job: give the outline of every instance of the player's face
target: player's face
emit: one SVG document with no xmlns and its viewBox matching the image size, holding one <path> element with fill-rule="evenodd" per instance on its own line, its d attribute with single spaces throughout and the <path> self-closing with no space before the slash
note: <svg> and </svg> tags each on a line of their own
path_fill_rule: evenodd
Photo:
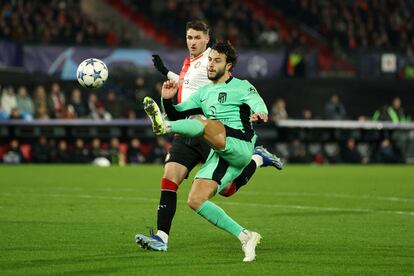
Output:
<svg viewBox="0 0 414 276">
<path fill-rule="evenodd" d="M 190 28 L 187 31 L 186 37 L 187 45 L 190 55 L 193 58 L 198 56 L 206 50 L 208 42 L 209 42 L 209 36 L 202 31 L 195 30 Z"/>
<path fill-rule="evenodd" d="M 209 80 L 215 81 L 219 80 L 225 73 L 229 73 L 228 72 L 231 67 L 231 64 L 227 63 L 226 60 L 226 55 L 222 53 L 220 53 L 214 50 L 212 50 L 209 55 L 208 59 L 207 74 Z"/>
</svg>

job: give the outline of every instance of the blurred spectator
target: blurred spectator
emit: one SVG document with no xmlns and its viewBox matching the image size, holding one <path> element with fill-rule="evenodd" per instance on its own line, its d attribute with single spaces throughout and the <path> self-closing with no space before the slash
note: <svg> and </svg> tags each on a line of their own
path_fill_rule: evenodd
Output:
<svg viewBox="0 0 414 276">
<path fill-rule="evenodd" d="M 393 99 L 392 104 L 389 108 L 388 106 L 387 112 L 390 118 L 393 123 L 399 123 L 406 122 L 407 120 L 404 110 L 401 105 L 401 99 L 398 97 L 397 97 Z"/>
<path fill-rule="evenodd" d="M 53 83 L 51 87 L 51 90 L 48 101 L 48 106 L 51 113 L 51 117 L 54 118 L 62 118 L 64 117 L 64 113 L 66 109 L 65 102 L 65 96 L 63 92 L 61 91 L 60 86 L 58 83 Z"/>
<path fill-rule="evenodd" d="M 108 121 L 112 120 L 112 116 L 105 108 L 104 104 L 98 102 L 96 105 L 96 112 L 91 114 L 92 115 L 92 119 L 99 120 L 103 120 Z"/>
<path fill-rule="evenodd" d="M 391 121 L 391 119 L 388 113 L 388 107 L 387 105 L 383 105 L 380 109 L 376 110 L 373 115 L 372 120 L 377 121 Z"/>
<path fill-rule="evenodd" d="M 272 120 L 275 121 L 283 120 L 288 118 L 288 114 L 286 110 L 286 104 L 284 100 L 282 99 L 277 99 L 274 103 L 272 109 Z"/>
<path fill-rule="evenodd" d="M 288 52 L 285 63 L 286 65 L 285 70 L 286 70 L 285 74 L 286 76 L 291 78 L 300 77 L 305 77 L 306 75 L 306 69 L 305 58 L 301 52 L 298 48 L 297 48 L 292 51 Z"/>
<path fill-rule="evenodd" d="M 112 118 L 117 119 L 121 118 L 122 116 L 122 104 L 120 99 L 118 98 L 117 97 L 114 91 L 109 91 L 107 95 L 107 96 L 105 104 L 106 110 L 110 113 Z"/>
<path fill-rule="evenodd" d="M 43 135 L 39 137 L 38 142 L 39 143 L 35 143 L 33 147 L 33 153 L 32 151 L 33 161 L 36 163 L 49 163 L 50 159 L 50 147 L 48 143 L 47 142 L 47 138 Z"/>
<path fill-rule="evenodd" d="M 101 146 L 101 140 L 98 138 L 94 138 L 92 141 L 91 154 L 92 160 L 97 159 L 95 158 L 103 157 L 107 158 L 108 156 L 108 151 L 103 149 Z"/>
<path fill-rule="evenodd" d="M 127 159 L 128 163 L 133 164 L 137 164 L 146 162 L 146 158 L 143 152 L 141 142 L 138 138 L 135 138 L 131 140 L 130 145 L 128 148 L 127 155 Z"/>
<path fill-rule="evenodd" d="M 97 95 L 94 93 L 90 93 L 88 99 L 87 107 L 88 107 L 89 112 L 89 116 L 90 118 L 94 118 L 98 116 L 97 113 L 97 105 L 99 102 Z"/>
<path fill-rule="evenodd" d="M 49 118 L 49 114 L 47 102 L 47 98 L 45 89 L 43 85 L 38 85 L 35 90 L 34 96 L 33 99 L 35 111 L 35 118 L 40 119 L 47 119 Z"/>
<path fill-rule="evenodd" d="M 24 119 L 18 108 L 17 107 L 12 109 L 10 114 L 9 119 L 14 120 L 19 120 Z"/>
<path fill-rule="evenodd" d="M 378 163 L 397 163 L 402 162 L 401 158 L 400 157 L 395 150 L 391 143 L 389 139 L 384 139 L 381 143 L 379 149 L 377 150 L 375 158 Z"/>
<path fill-rule="evenodd" d="M 17 107 L 21 114 L 23 118 L 29 120 L 33 118 L 34 110 L 34 104 L 30 96 L 29 94 L 28 96 L 27 90 L 25 86 L 21 86 L 18 88 L 17 101 Z"/>
<path fill-rule="evenodd" d="M 362 157 L 360 153 L 358 152 L 355 141 L 353 138 L 349 138 L 344 145 L 341 150 L 341 161 L 344 163 L 361 163 L 362 161 Z"/>
<path fill-rule="evenodd" d="M 23 155 L 20 149 L 19 141 L 16 139 L 12 139 L 7 150 L 3 156 L 3 161 L 4 163 L 13 164 L 18 164 L 23 162 Z"/>
<path fill-rule="evenodd" d="M 77 118 L 82 118 L 86 117 L 88 113 L 87 108 L 83 101 L 82 102 L 81 92 L 78 88 L 74 88 L 76 89 L 73 89 L 68 107 L 68 109 L 71 105 Z"/>
<path fill-rule="evenodd" d="M 313 119 L 313 115 L 311 110 L 309 109 L 304 109 L 302 112 L 302 119 L 305 120 L 311 120 Z"/>
<path fill-rule="evenodd" d="M 340 101 L 338 96 L 336 95 L 332 95 L 329 101 L 325 106 L 324 112 L 325 114 L 325 119 L 330 120 L 344 120 L 346 117 L 346 111 L 344 106 Z"/>
<path fill-rule="evenodd" d="M 272 26 L 266 27 L 261 33 L 258 39 L 262 47 L 268 48 L 276 46 L 279 41 L 279 37 L 277 24 L 275 21 Z"/>
<path fill-rule="evenodd" d="M 291 144 L 289 148 L 289 152 L 290 152 L 288 160 L 289 160 L 289 163 L 307 163 L 311 161 L 311 159 L 308 154 L 305 145 L 298 139 L 294 139 Z"/>
<path fill-rule="evenodd" d="M 152 163 L 156 163 L 160 164 L 164 162 L 166 156 L 171 145 L 164 137 L 157 137 L 156 143 L 152 149 L 151 150 L 148 159 L 148 161 Z"/>
<path fill-rule="evenodd" d="M 49 139 L 49 159 L 51 163 L 55 163 L 57 159 L 57 149 L 56 140 L 54 139 Z"/>
<path fill-rule="evenodd" d="M 60 163 L 70 163 L 72 159 L 71 153 L 70 152 L 68 148 L 67 142 L 64 140 L 60 140 L 58 143 L 56 154 L 56 158 L 55 162 Z"/>
<path fill-rule="evenodd" d="M 109 152 L 109 158 L 111 162 L 112 165 L 121 165 L 123 162 L 123 157 L 120 151 L 120 142 L 118 138 L 114 137 L 112 139 L 111 137 Z"/>
<path fill-rule="evenodd" d="M 2 111 L 6 113 L 9 117 L 12 110 L 12 109 L 17 108 L 17 99 L 14 90 L 14 88 L 10 86 L 6 87 L 2 90 L 1 100 L 1 104 L 0 105 L 2 109 Z"/>
<path fill-rule="evenodd" d="M 128 92 L 128 97 L 129 97 L 135 100 L 129 101 L 125 101 L 125 104 L 127 108 L 127 117 L 130 118 L 129 114 L 131 111 L 135 113 L 135 116 L 142 117 L 146 116 L 146 114 L 143 108 L 143 105 L 137 104 L 135 103 L 142 103 L 143 100 L 145 96 L 149 96 L 150 94 L 150 90 L 148 89 L 148 85 L 145 81 L 145 78 L 141 77 L 139 77 L 135 79 L 135 81 L 134 86 Z M 155 96 L 160 96 L 161 94 L 156 93 Z"/>
<path fill-rule="evenodd" d="M 89 150 L 85 147 L 84 142 L 84 140 L 80 138 L 75 139 L 75 143 L 73 151 L 73 161 L 76 163 L 87 163 L 92 160 L 90 160 L 90 154 Z"/>
</svg>

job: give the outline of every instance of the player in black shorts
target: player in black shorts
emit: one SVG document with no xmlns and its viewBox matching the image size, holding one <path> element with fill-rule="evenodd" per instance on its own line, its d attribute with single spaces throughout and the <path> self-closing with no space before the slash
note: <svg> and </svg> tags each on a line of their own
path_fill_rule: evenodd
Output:
<svg viewBox="0 0 414 276">
<path fill-rule="evenodd" d="M 172 145 L 166 157 L 163 176 L 161 182 L 161 194 L 157 214 L 157 234 L 151 233 L 149 237 L 141 234 L 136 234 L 136 242 L 145 249 L 160 251 L 167 251 L 168 239 L 172 221 L 176 211 L 177 197 L 176 193 L 179 186 L 197 164 L 205 162 L 210 152 L 210 147 L 204 142 L 197 138 L 188 138 L 175 135 Z M 184 101 L 188 95 L 209 82 L 207 75 L 208 54 L 211 49 L 207 47 L 209 40 L 209 29 L 206 23 L 199 21 L 192 21 L 187 23 L 186 30 L 186 39 L 190 57 L 185 58 L 180 76 L 167 69 L 158 55 L 153 56 L 154 65 L 157 70 L 169 79 L 176 81 L 179 85 L 177 102 Z M 280 170 L 284 166 L 279 158 L 269 152 L 263 147 L 256 147 L 251 161 L 245 168 L 239 177 L 236 178 L 229 186 L 228 190 L 223 190 L 220 194 L 224 196 L 230 196 L 235 193 L 238 189 L 247 183 L 258 167 L 273 166 Z"/>
</svg>

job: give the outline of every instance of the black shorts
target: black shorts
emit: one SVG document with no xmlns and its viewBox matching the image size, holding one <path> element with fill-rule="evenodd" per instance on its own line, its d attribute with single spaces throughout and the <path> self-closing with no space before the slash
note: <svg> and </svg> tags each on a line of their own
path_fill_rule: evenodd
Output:
<svg viewBox="0 0 414 276">
<path fill-rule="evenodd" d="M 166 158 L 165 163 L 171 162 L 175 162 L 180 164 L 186 167 L 189 173 L 198 163 L 203 163 L 206 161 L 211 149 L 209 145 L 200 139 L 198 138 L 191 138 L 179 136 L 175 136 L 173 140 L 172 145 Z"/>
</svg>

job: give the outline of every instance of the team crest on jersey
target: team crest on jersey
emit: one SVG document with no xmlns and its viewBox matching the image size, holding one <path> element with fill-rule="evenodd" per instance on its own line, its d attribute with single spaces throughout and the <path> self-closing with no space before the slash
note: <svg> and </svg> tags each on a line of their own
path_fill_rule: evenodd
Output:
<svg viewBox="0 0 414 276">
<path fill-rule="evenodd" d="M 226 92 L 220 92 L 218 95 L 218 101 L 219 103 L 223 103 L 226 102 L 227 94 Z"/>
<path fill-rule="evenodd" d="M 194 69 L 195 67 L 196 69 L 200 67 L 201 63 L 201 61 L 199 61 L 194 65 Z"/>
</svg>

